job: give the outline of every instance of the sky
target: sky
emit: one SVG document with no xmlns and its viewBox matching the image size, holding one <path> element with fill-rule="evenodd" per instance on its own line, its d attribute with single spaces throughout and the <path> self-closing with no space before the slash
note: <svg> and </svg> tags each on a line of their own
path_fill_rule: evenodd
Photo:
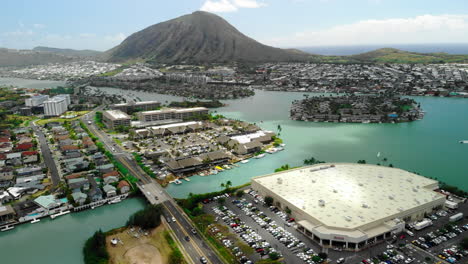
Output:
<svg viewBox="0 0 468 264">
<path fill-rule="evenodd" d="M 211 12 L 221 16 L 243 33 L 265 44 L 280 47 L 295 47 L 324 46 L 413 44 L 468 43 L 468 0 L 169 0 L 83 0 L 75 1 L 53 0 L 2 0 L 0 22 L 0 47 L 19 49 L 30 49 L 36 46 L 81 49 L 91 49 L 104 51 L 117 45 L 131 34 L 151 25 L 199 10 Z"/>
</svg>

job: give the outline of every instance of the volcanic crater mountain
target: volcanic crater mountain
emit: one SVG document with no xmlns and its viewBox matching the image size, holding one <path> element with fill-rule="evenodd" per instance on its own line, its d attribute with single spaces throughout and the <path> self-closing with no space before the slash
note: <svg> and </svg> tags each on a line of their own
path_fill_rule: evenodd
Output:
<svg viewBox="0 0 468 264">
<path fill-rule="evenodd" d="M 151 62 L 162 62 L 166 63 L 179 62 L 229 62 L 236 61 L 255 62 L 278 61 L 303 61 L 310 55 L 299 50 L 275 48 L 260 43 L 243 34 L 221 17 L 207 12 L 198 11 L 191 14 L 186 15 L 164 22 L 153 25 L 131 35 L 120 44 L 107 52 L 107 60 L 113 62 L 123 61 L 135 59 L 142 59 Z"/>
</svg>

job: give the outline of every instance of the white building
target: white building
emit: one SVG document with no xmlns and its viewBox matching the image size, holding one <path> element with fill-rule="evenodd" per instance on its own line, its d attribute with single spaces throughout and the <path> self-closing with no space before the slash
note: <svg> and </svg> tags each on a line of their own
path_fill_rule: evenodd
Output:
<svg viewBox="0 0 468 264">
<path fill-rule="evenodd" d="M 66 112 L 70 103 L 70 96 L 68 95 L 58 95 L 44 102 L 44 115 L 47 116 L 59 116 L 65 112 Z"/>
<path fill-rule="evenodd" d="M 264 196 L 273 197 L 274 205 L 284 210 L 291 209 L 291 217 L 295 218 L 298 225 L 298 230 L 324 247 L 338 247 L 350 250 L 359 250 L 372 244 L 390 237 L 404 229 L 405 221 L 410 222 L 420 220 L 435 210 L 443 207 L 445 200 L 445 195 L 434 191 L 438 188 L 438 182 L 400 169 L 382 166 L 338 163 L 339 164 L 322 164 L 295 169 L 258 177 L 252 179 L 252 188 Z"/>
<path fill-rule="evenodd" d="M 49 96 L 47 95 L 35 95 L 31 97 L 26 99 L 25 101 L 25 105 L 31 107 L 35 107 L 41 105 L 46 101 L 49 100 Z"/>
</svg>

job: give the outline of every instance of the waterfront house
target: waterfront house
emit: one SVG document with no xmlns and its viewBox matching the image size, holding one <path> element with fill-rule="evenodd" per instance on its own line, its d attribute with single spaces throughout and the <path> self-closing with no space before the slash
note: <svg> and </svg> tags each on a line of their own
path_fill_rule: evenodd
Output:
<svg viewBox="0 0 468 264">
<path fill-rule="evenodd" d="M 91 202 L 95 202 L 103 199 L 103 194 L 101 190 L 97 187 L 93 187 L 88 193 L 89 198 L 90 196 Z"/>
<path fill-rule="evenodd" d="M 130 185 L 127 181 L 123 180 L 121 180 L 118 185 L 117 187 L 120 191 L 120 193 L 125 194 L 123 193 L 128 193 L 130 190 Z"/>
<path fill-rule="evenodd" d="M 13 208 L 9 205 L 4 205 L 6 206 L 0 206 L 0 223 L 4 223 L 9 222 L 15 219 L 16 215 L 16 213 Z"/>
<path fill-rule="evenodd" d="M 83 205 L 86 201 L 87 197 L 88 196 L 80 191 L 78 192 L 76 192 L 72 193 L 72 196 L 76 204 L 81 205 Z"/>
<path fill-rule="evenodd" d="M 106 193 L 106 197 L 111 197 L 117 195 L 116 188 L 114 186 L 110 185 L 105 185 L 103 188 L 104 192 Z"/>
<path fill-rule="evenodd" d="M 54 195 L 42 195 L 35 199 L 34 202 L 41 207 L 47 210 L 53 209 L 61 206 L 62 202 L 60 200 L 56 199 Z"/>
</svg>

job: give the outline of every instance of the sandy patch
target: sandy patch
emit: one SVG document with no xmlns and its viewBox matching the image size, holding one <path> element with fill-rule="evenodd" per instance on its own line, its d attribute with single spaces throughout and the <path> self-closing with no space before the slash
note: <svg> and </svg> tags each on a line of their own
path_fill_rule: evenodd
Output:
<svg viewBox="0 0 468 264">
<path fill-rule="evenodd" d="M 127 229 L 122 229 L 117 233 L 107 236 L 107 249 L 110 257 L 109 264 L 164 264 L 168 263 L 168 257 L 171 251 L 171 250 L 164 237 L 164 228 L 162 225 L 146 235 L 142 232 L 135 236 L 136 232 L 131 232 Z M 121 240 L 116 246 L 112 246 L 110 241 L 114 238 Z"/>
<path fill-rule="evenodd" d="M 152 245 L 147 244 L 143 244 L 130 249 L 124 254 L 125 260 L 130 264 L 159 264 L 163 263 L 161 255 L 158 249 Z"/>
</svg>

